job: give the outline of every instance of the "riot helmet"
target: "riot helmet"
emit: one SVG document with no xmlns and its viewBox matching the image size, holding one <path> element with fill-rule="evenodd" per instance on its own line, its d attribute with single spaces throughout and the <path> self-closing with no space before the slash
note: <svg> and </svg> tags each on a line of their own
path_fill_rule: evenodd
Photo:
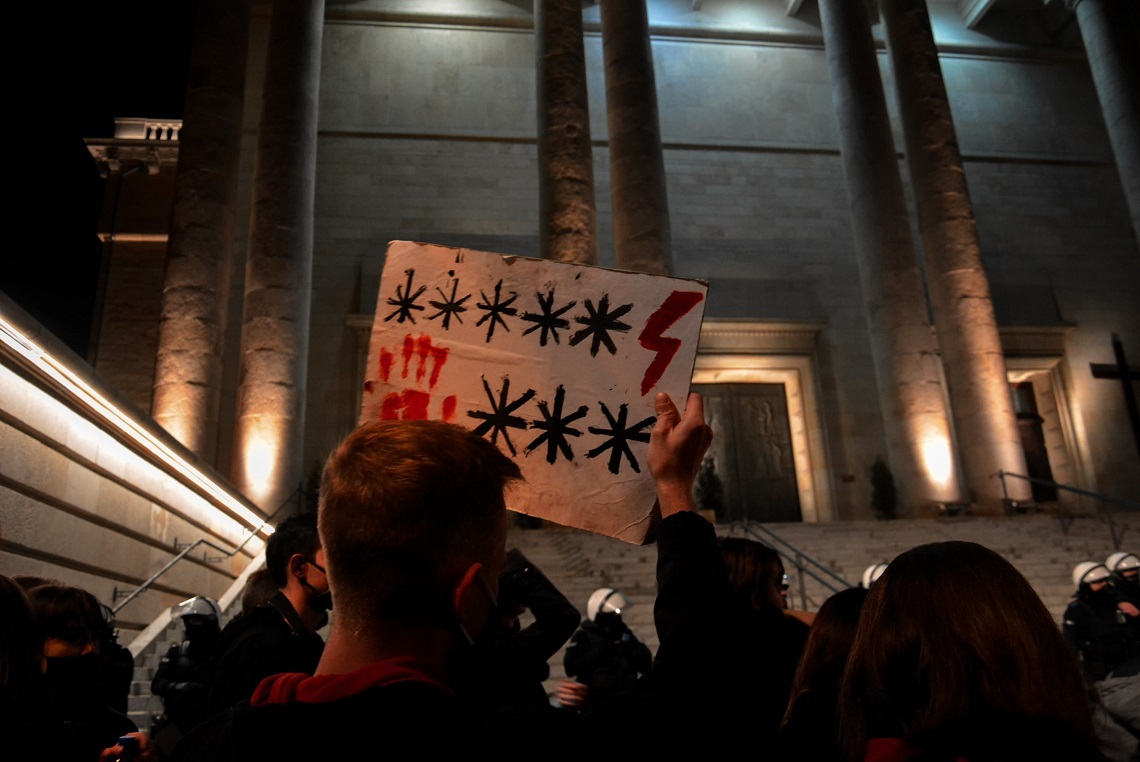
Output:
<svg viewBox="0 0 1140 762">
<path fill-rule="evenodd" d="M 628 608 L 632 603 L 620 592 L 612 588 L 599 588 L 592 593 L 587 604 L 587 616 L 590 621 L 596 621 L 597 615 L 612 613 L 620 616 L 622 610 Z"/>
<path fill-rule="evenodd" d="M 863 573 L 861 581 L 861 587 L 867 589 L 880 577 L 887 568 L 888 563 L 877 563 L 867 567 Z"/>
<path fill-rule="evenodd" d="M 1104 582 L 1109 579 L 1110 573 L 1107 567 L 1102 563 L 1091 561 L 1088 561 L 1077 564 L 1073 569 L 1072 576 L 1074 587 L 1079 591 L 1082 587 L 1091 585 L 1100 582 Z"/>
<path fill-rule="evenodd" d="M 215 624 L 220 621 L 221 613 L 219 605 L 211 598 L 204 596 L 195 596 L 176 605 L 172 608 L 172 618 L 184 619 L 190 617 L 201 617 L 208 620 L 212 620 Z"/>
<path fill-rule="evenodd" d="M 1140 590 L 1140 557 L 1133 553 L 1123 552 L 1117 552 L 1109 555 L 1104 564 L 1112 576 L 1114 585 L 1134 591 Z"/>
</svg>

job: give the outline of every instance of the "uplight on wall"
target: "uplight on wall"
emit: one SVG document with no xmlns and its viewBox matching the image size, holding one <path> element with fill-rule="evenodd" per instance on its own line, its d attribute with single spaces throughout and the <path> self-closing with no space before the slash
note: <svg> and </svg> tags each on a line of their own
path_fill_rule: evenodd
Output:
<svg viewBox="0 0 1140 762">
<path fill-rule="evenodd" d="M 923 467 L 931 484 L 937 491 L 937 498 L 944 501 L 956 499 L 958 490 L 954 473 L 954 460 L 948 432 L 927 430 L 920 438 L 920 455 Z"/>
</svg>

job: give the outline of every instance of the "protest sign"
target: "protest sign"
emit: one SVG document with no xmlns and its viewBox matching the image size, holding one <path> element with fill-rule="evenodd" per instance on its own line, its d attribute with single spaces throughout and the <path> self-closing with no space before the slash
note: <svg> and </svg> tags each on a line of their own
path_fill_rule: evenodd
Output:
<svg viewBox="0 0 1140 762">
<path fill-rule="evenodd" d="M 361 422 L 379 419 L 437 419 L 459 424 L 490 440 L 518 463 L 527 482 L 510 493 L 508 509 L 637 544 L 647 543 L 653 524 L 654 487 L 645 461 L 654 420 L 654 394 L 665 390 L 682 410 L 689 388 L 707 292 L 704 282 L 402 241 L 390 243 L 382 275 L 362 399 Z"/>
</svg>

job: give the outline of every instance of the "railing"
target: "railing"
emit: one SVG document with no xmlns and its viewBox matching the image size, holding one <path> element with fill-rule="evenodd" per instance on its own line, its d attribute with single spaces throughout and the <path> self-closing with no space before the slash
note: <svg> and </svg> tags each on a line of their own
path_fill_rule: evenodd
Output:
<svg viewBox="0 0 1140 762">
<path fill-rule="evenodd" d="M 1120 499 L 1047 480 L 999 470 L 995 475 L 1002 481 L 1002 487 L 1006 505 L 1013 503 L 1009 498 L 1005 480 L 1007 477 L 1019 479 L 1032 483 L 1051 487 L 1095 499 L 1103 503 L 1115 505 L 1130 511 L 1140 511 L 1140 504 L 1131 501 Z M 1112 517 L 1112 511 L 1102 505 L 1101 509 L 1107 521 L 1115 550 L 1120 550 L 1122 538 L 1128 527 L 1117 527 Z M 1063 533 L 1067 533 L 1072 523 L 1073 518 L 1069 510 L 1062 506 L 1059 513 L 1059 519 Z"/>
<path fill-rule="evenodd" d="M 806 577 L 810 577 L 830 592 L 834 593 L 853 586 L 850 582 L 820 562 L 795 547 L 761 524 L 746 519 L 729 525 L 731 529 L 737 526 L 755 539 L 773 547 L 785 562 L 796 569 L 801 610 L 807 610 L 808 602 L 806 591 Z M 774 543 L 782 547 L 775 547 Z"/>
<path fill-rule="evenodd" d="M 137 588 L 128 592 L 114 588 L 113 597 L 117 601 L 122 597 L 122 601 L 111 607 L 112 613 L 116 614 L 137 597 L 147 590 L 161 577 L 198 547 L 203 546 L 218 551 L 224 555 L 210 557 L 206 551 L 201 559 L 207 563 L 216 563 L 234 556 L 255 536 L 261 532 L 284 508 L 296 500 L 300 509 L 305 496 L 304 486 L 300 486 L 292 493 L 258 526 L 251 528 L 243 540 L 231 550 L 227 550 L 202 537 L 182 548 L 175 539 L 175 549 L 179 551 L 170 561 Z"/>
</svg>

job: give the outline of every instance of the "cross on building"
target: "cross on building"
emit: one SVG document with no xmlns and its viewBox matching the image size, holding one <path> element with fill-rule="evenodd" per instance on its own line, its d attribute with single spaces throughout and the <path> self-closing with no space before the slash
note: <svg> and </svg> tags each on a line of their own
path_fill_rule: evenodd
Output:
<svg viewBox="0 0 1140 762">
<path fill-rule="evenodd" d="M 1121 383 L 1132 430 L 1136 441 L 1138 454 L 1140 454 L 1140 417 L 1133 388 L 1133 382 L 1140 379 L 1140 369 L 1129 368 L 1125 358 L 1123 347 L 1118 335 L 1114 333 L 1112 339 L 1115 360 L 1115 364 L 1089 363 L 1093 378 L 1119 379 Z"/>
</svg>

